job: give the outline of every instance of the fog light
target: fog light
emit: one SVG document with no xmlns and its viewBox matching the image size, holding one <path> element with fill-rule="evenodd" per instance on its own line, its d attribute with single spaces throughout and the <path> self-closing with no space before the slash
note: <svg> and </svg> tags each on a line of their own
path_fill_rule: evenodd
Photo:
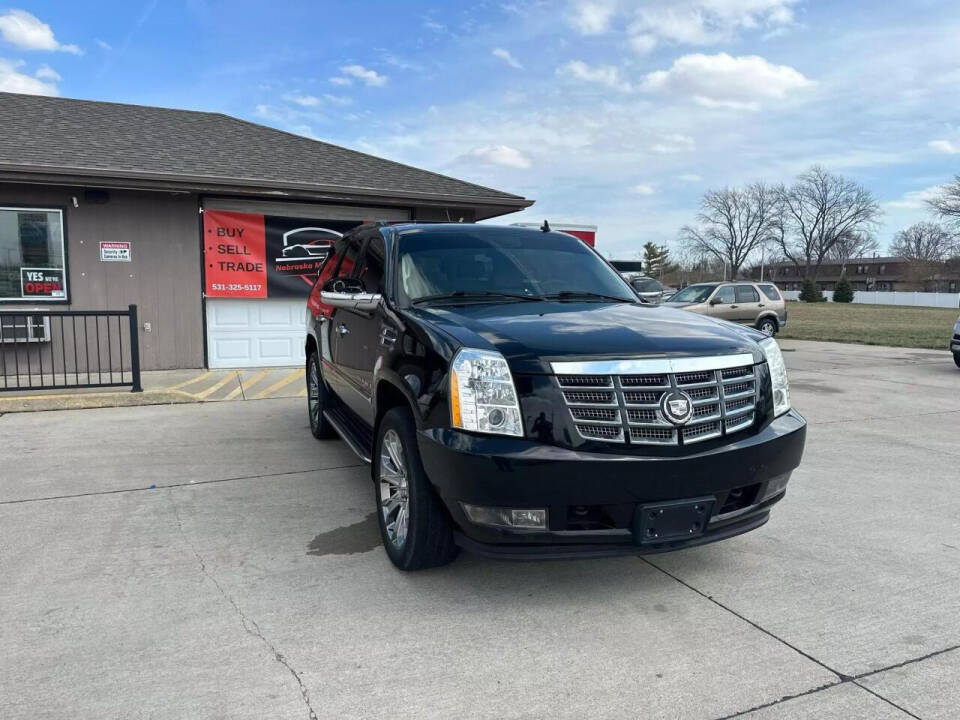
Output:
<svg viewBox="0 0 960 720">
<path fill-rule="evenodd" d="M 464 503 L 460 503 L 466 515 L 473 523 L 498 527 L 532 529 L 547 529 L 547 509 L 517 509 L 477 506 Z"/>
<path fill-rule="evenodd" d="M 762 500 L 765 500 L 784 492 L 791 476 L 791 472 L 775 477 L 768 481 L 767 487 Z"/>
</svg>

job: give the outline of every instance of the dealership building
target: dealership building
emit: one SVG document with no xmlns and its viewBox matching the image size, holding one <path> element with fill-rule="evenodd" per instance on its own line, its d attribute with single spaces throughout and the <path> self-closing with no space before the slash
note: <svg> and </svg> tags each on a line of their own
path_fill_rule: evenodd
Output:
<svg viewBox="0 0 960 720">
<path fill-rule="evenodd" d="M 42 309 L 113 310 L 139 306 L 139 339 L 143 369 L 296 365 L 303 363 L 304 302 L 330 240 L 353 226 L 370 221 L 475 221 L 504 215 L 531 206 L 532 200 L 220 114 L 67 99 L 0 93 L 0 310 Z"/>
</svg>

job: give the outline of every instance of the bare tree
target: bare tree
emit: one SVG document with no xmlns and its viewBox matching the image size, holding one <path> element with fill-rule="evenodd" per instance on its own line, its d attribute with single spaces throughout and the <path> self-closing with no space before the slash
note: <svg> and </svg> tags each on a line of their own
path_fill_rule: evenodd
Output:
<svg viewBox="0 0 960 720">
<path fill-rule="evenodd" d="M 846 264 L 852 259 L 865 257 L 878 251 L 879 245 L 875 237 L 868 232 L 851 232 L 840 237 L 827 255 L 829 259 L 838 261 L 841 266 L 841 276 L 845 273 Z"/>
<path fill-rule="evenodd" d="M 960 175 L 956 175 L 954 180 L 940 187 L 937 195 L 928 201 L 929 205 L 938 215 L 942 219 L 956 226 L 960 227 Z"/>
<path fill-rule="evenodd" d="M 940 224 L 931 222 L 920 222 L 898 232 L 894 237 L 891 247 L 891 253 L 904 257 L 908 261 L 905 276 L 910 282 L 922 285 L 925 289 L 936 288 L 938 279 L 947 269 L 946 261 L 960 252 L 960 241 L 957 234 Z"/>
<path fill-rule="evenodd" d="M 956 233 L 952 232 L 941 224 L 930 222 L 920 222 L 896 233 L 891 246 L 891 252 L 896 255 L 901 256 L 912 262 L 943 263 L 960 250 L 960 239 Z"/>
<path fill-rule="evenodd" d="M 804 268 L 804 278 L 815 278 L 824 260 L 840 240 L 850 235 L 868 233 L 876 227 L 881 212 L 879 205 L 870 191 L 854 181 L 832 173 L 819 166 L 813 166 L 788 187 L 782 185 L 777 188 L 778 206 L 782 213 L 775 224 L 777 240 L 782 252 L 795 266 Z"/>
<path fill-rule="evenodd" d="M 708 190 L 702 198 L 700 211 L 697 216 L 698 226 L 684 226 L 680 232 L 681 242 L 696 253 L 711 255 L 726 264 L 730 269 L 731 277 L 735 278 L 752 253 L 771 237 L 771 223 L 774 216 L 777 199 L 773 189 L 763 183 L 757 182 L 742 188 L 726 188 L 719 190 Z"/>
</svg>

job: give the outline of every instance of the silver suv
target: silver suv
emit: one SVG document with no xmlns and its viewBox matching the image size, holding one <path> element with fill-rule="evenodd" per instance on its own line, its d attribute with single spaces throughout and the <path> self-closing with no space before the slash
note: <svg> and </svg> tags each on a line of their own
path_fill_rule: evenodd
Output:
<svg viewBox="0 0 960 720">
<path fill-rule="evenodd" d="M 669 298 L 665 305 L 752 326 L 770 336 L 775 335 L 787 322 L 787 312 L 785 300 L 776 286 L 771 283 L 744 282 L 700 283 L 686 287 Z"/>
</svg>

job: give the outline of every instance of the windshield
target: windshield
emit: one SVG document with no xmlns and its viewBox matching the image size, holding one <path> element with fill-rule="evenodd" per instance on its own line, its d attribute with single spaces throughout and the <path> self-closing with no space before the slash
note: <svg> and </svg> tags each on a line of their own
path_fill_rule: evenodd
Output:
<svg viewBox="0 0 960 720">
<path fill-rule="evenodd" d="M 409 231 L 401 233 L 399 241 L 399 293 L 401 301 L 410 302 L 426 298 L 440 298 L 456 294 L 490 298 L 498 294 L 531 297 L 568 296 L 575 300 L 579 294 L 607 297 L 614 300 L 636 302 L 636 298 L 617 273 L 578 239 L 560 234 L 533 232 L 508 228 L 494 229 L 465 227 L 454 230 Z"/>
<path fill-rule="evenodd" d="M 706 301 L 717 285 L 713 284 L 707 284 L 705 285 L 692 285 L 676 293 L 670 298 L 670 302 L 699 303 Z"/>
</svg>

